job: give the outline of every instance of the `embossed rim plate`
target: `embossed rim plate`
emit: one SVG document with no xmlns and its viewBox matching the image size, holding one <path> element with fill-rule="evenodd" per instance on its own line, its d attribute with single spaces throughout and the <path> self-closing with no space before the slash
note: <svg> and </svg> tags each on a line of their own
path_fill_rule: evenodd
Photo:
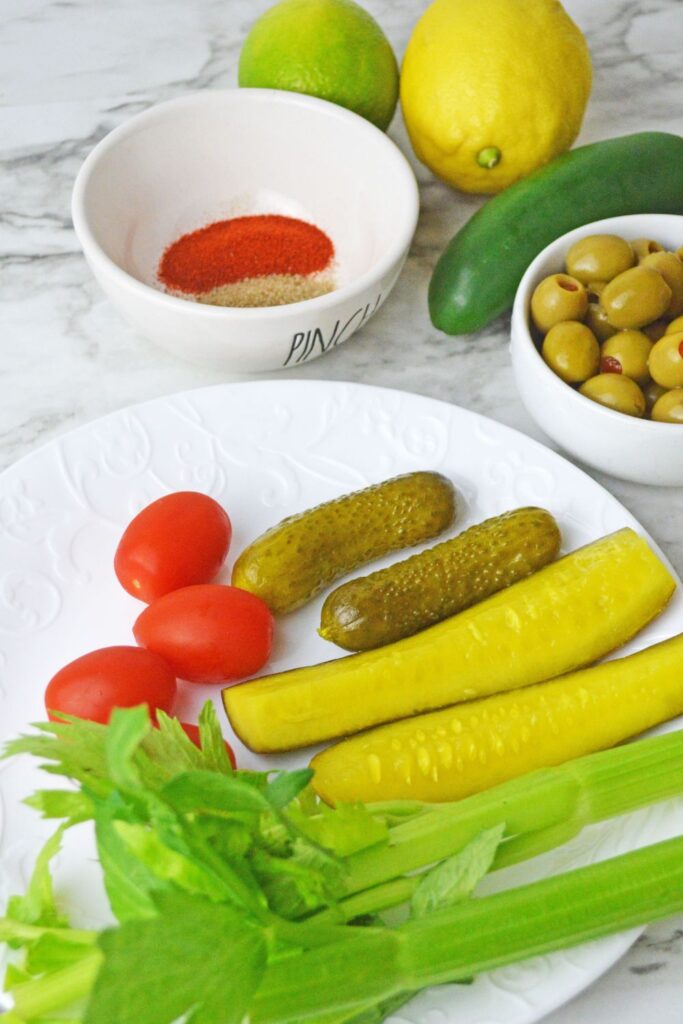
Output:
<svg viewBox="0 0 683 1024">
<path fill-rule="evenodd" d="M 253 537 L 289 513 L 395 474 L 421 468 L 439 469 L 453 479 L 462 497 L 457 528 L 521 504 L 541 504 L 557 515 L 568 550 L 627 524 L 648 536 L 620 503 L 581 470 L 528 437 L 471 412 L 429 398 L 362 385 L 327 382 L 263 381 L 223 385 L 169 396 L 114 413 L 63 436 L 12 466 L 0 476 L 0 701 L 3 740 L 44 715 L 42 697 L 45 682 L 55 670 L 75 656 L 104 644 L 132 642 L 130 627 L 141 605 L 121 590 L 112 571 L 112 554 L 123 526 L 141 506 L 172 488 L 205 490 L 226 503 L 235 527 L 231 558 Z M 445 986 L 422 993 L 400 1012 L 399 1019 L 417 1024 L 531 1024 L 582 990 L 621 957 L 639 932 L 634 931 L 482 976 L 471 986 Z M 683 832 L 683 801 L 673 801 L 587 831 L 560 850 L 486 880 L 489 891 L 619 853 Z M 35 789 L 51 782 L 24 758 L 0 764 L 0 900 L 23 887 L 34 856 L 50 829 L 19 801 Z M 57 885 L 64 905 L 84 927 L 103 921 L 104 904 L 88 825 L 72 829 L 56 866 Z M 341 655 L 316 635 L 319 601 L 280 621 L 271 667 L 276 670 Z M 678 592 L 667 611 L 628 647 L 637 649 L 683 630 L 683 599 Z M 218 697 L 218 687 L 185 686 L 177 710 L 185 718 L 195 714 L 207 696 Z M 240 764 L 265 763 L 234 741 Z M 293 754 L 276 761 L 285 766 L 305 763 L 306 759 Z"/>
</svg>

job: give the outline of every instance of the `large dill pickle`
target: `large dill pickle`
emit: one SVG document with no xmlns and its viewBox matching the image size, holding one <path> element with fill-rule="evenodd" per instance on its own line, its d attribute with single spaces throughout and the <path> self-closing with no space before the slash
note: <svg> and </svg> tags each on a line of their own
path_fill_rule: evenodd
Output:
<svg viewBox="0 0 683 1024">
<path fill-rule="evenodd" d="M 555 558 L 560 546 L 560 532 L 552 515 L 543 509 L 530 507 L 507 512 L 476 525 L 454 538 L 372 574 L 342 584 L 327 597 L 322 608 L 320 633 L 324 638 L 349 651 L 369 650 L 405 638 L 469 607 L 538 570 Z"/>
<path fill-rule="evenodd" d="M 521 688 L 576 670 L 618 648 L 663 610 L 677 585 L 665 565 L 633 530 L 625 528 L 549 564 L 538 572 L 468 609 L 410 637 L 384 647 L 264 677 L 224 689 L 223 702 L 235 733 L 252 751 L 269 752 L 293 749 L 356 732 L 374 725 L 499 692 Z"/>
<path fill-rule="evenodd" d="M 516 691 L 499 694 L 384 725 L 344 740 L 314 756 L 310 766 L 315 770 L 312 786 L 326 802 L 369 802 L 395 800 L 456 801 L 532 771 L 553 766 L 611 747 L 683 712 L 683 633 L 629 656 L 613 660 Z"/>
<path fill-rule="evenodd" d="M 260 596 L 276 614 L 289 612 L 307 602 L 332 582 L 360 565 L 399 549 L 410 547 L 437 536 L 451 525 L 455 516 L 455 489 L 447 478 L 435 472 L 421 471 L 397 477 L 325 503 L 286 519 L 259 537 L 241 553 L 233 568 L 232 584 Z"/>
</svg>

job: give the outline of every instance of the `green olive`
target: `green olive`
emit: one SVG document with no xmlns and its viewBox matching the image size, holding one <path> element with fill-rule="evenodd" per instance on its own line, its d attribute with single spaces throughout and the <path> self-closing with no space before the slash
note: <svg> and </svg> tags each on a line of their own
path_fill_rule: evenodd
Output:
<svg viewBox="0 0 683 1024">
<path fill-rule="evenodd" d="M 617 328 L 610 323 L 605 312 L 598 302 L 589 302 L 584 319 L 585 323 L 595 335 L 599 342 L 603 342 L 617 332 Z"/>
<path fill-rule="evenodd" d="M 650 324 L 643 326 L 642 331 L 650 340 L 652 342 L 656 342 L 667 333 L 667 329 L 668 325 L 667 321 L 663 319 L 659 319 L 654 321 Z M 678 329 L 683 329 L 683 318 L 679 318 L 681 321 L 681 327 Z"/>
<path fill-rule="evenodd" d="M 665 336 L 655 343 L 651 351 L 648 362 L 650 374 L 657 383 L 668 389 L 683 387 L 683 330 Z"/>
<path fill-rule="evenodd" d="M 616 328 L 640 328 L 661 317 L 668 308 L 673 292 L 660 273 L 650 267 L 638 266 L 627 270 L 610 281 L 603 291 L 599 300 L 610 321 Z"/>
<path fill-rule="evenodd" d="M 665 334 L 676 333 L 683 330 L 683 316 L 679 316 L 668 324 L 666 328 Z"/>
<path fill-rule="evenodd" d="M 566 383 L 579 383 L 596 374 L 599 368 L 600 356 L 600 348 L 596 337 L 588 327 L 578 321 L 566 321 L 554 325 L 546 335 L 542 348 L 542 356 L 549 367 Z"/>
<path fill-rule="evenodd" d="M 596 280 L 591 280 L 587 285 L 587 289 L 589 302 L 598 301 L 607 283 L 606 281 Z"/>
<path fill-rule="evenodd" d="M 567 274 L 554 274 L 542 280 L 536 288 L 531 298 L 531 314 L 536 327 L 544 333 L 557 323 L 569 320 L 581 320 L 586 312 L 588 301 L 587 293 L 583 284 Z"/>
<path fill-rule="evenodd" d="M 642 262 L 642 266 L 654 269 L 661 275 L 672 291 L 672 295 L 669 305 L 665 312 L 668 317 L 677 317 L 683 313 L 683 262 L 672 252 L 657 252 L 646 257 Z"/>
<path fill-rule="evenodd" d="M 582 395 L 600 404 L 618 412 L 639 418 L 643 416 L 647 405 L 641 388 L 632 380 L 628 377 L 612 373 L 596 375 L 582 384 L 579 390 Z"/>
<path fill-rule="evenodd" d="M 663 251 L 664 247 L 658 242 L 654 240 L 646 238 L 639 238 L 630 243 L 638 262 L 640 262 L 650 254 Z"/>
<path fill-rule="evenodd" d="M 657 400 L 652 409 L 651 414 L 652 419 L 660 422 L 679 423 L 683 424 L 683 387 L 678 387 L 667 391 Z"/>
<path fill-rule="evenodd" d="M 625 330 L 616 333 L 602 344 L 601 352 L 600 369 L 602 373 L 621 373 L 635 381 L 642 386 L 649 382 L 648 358 L 653 344 L 643 332 L 632 330 Z"/>
<path fill-rule="evenodd" d="M 585 284 L 595 280 L 607 282 L 634 265 L 636 257 L 631 245 L 619 236 L 606 234 L 588 236 L 580 239 L 571 246 L 566 257 L 566 267 L 569 274 Z"/>
<path fill-rule="evenodd" d="M 651 379 L 643 389 L 643 391 L 646 401 L 647 410 L 650 412 L 659 398 L 668 391 Z"/>
</svg>

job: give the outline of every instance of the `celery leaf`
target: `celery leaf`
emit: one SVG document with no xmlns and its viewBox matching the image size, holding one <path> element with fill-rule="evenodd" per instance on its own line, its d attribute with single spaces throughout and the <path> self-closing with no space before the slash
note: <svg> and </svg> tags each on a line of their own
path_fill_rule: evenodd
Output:
<svg viewBox="0 0 683 1024">
<path fill-rule="evenodd" d="M 266 965 L 266 944 L 263 932 L 230 907 L 178 892 L 164 892 L 156 895 L 158 917 L 126 922 L 116 929 L 108 929 L 99 937 L 104 956 L 85 1014 L 85 1024 L 170 1024 L 185 1015 L 195 1024 L 240 1024 L 248 1011 Z"/>
<path fill-rule="evenodd" d="M 388 829 L 384 821 L 372 815 L 364 804 L 358 803 L 337 804 L 334 808 L 320 802 L 306 813 L 294 806 L 288 810 L 288 817 L 305 835 L 337 856 L 348 856 L 368 847 L 388 842 Z"/>
<path fill-rule="evenodd" d="M 39 853 L 26 892 L 21 896 L 11 896 L 7 904 L 6 917 L 16 922 L 47 927 L 61 927 L 67 922 L 59 912 L 55 902 L 50 867 L 50 863 L 60 850 L 64 826 L 60 826 L 57 830 L 46 842 Z"/>
<path fill-rule="evenodd" d="M 506 827 L 502 824 L 481 832 L 457 853 L 438 864 L 422 876 L 411 900 L 411 909 L 413 918 L 422 918 L 434 911 L 451 906 L 467 898 L 492 866 L 496 852 L 503 838 Z"/>
</svg>

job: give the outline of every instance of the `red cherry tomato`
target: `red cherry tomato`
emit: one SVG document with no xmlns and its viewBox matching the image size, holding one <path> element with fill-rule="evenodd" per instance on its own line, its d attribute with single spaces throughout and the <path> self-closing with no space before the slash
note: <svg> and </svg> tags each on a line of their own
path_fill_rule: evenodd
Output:
<svg viewBox="0 0 683 1024">
<path fill-rule="evenodd" d="M 156 709 L 161 709 L 170 715 L 176 694 L 176 679 L 169 665 L 156 653 L 133 646 L 113 646 L 96 650 L 76 659 L 57 672 L 46 687 L 45 704 L 49 719 L 59 721 L 58 711 L 105 724 L 115 707 L 129 707 L 146 703 L 154 720 Z"/>
<path fill-rule="evenodd" d="M 181 722 L 180 724 L 190 740 L 198 747 L 201 747 L 199 728 L 196 724 Z M 224 740 L 224 744 L 233 769 L 236 768 L 236 761 L 234 753 L 227 740 Z"/>
<path fill-rule="evenodd" d="M 179 678 L 194 682 L 215 683 L 236 680 L 256 673 L 268 659 L 272 647 L 273 617 L 265 601 L 245 591 L 228 585 L 196 585 L 173 591 L 150 604 L 136 620 L 133 630 L 137 642 L 165 659 Z"/>
<path fill-rule="evenodd" d="M 232 533 L 230 520 L 224 509 L 213 499 L 202 493 L 186 491 L 173 493 L 154 501 L 140 512 L 126 528 L 115 553 L 114 568 L 120 583 L 128 593 L 148 603 L 173 590 L 191 585 L 210 582 L 220 570 L 228 551 Z"/>
</svg>

